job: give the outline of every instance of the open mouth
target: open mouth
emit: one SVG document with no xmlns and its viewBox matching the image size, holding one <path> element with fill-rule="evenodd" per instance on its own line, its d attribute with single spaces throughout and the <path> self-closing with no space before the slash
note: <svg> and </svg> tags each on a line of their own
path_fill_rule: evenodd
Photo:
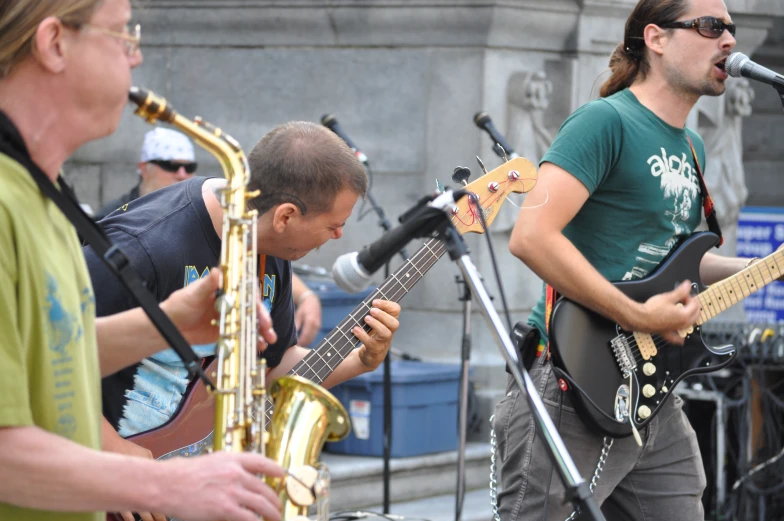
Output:
<svg viewBox="0 0 784 521">
<path fill-rule="evenodd" d="M 715 63 L 715 67 L 724 72 L 726 72 L 726 62 L 727 58 L 726 57 L 719 61 L 720 62 Z"/>
</svg>

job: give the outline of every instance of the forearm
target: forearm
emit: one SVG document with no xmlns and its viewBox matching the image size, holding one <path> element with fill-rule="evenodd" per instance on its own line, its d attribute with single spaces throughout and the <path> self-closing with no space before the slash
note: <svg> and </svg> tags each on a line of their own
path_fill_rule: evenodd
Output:
<svg viewBox="0 0 784 521">
<path fill-rule="evenodd" d="M 522 244 L 509 244 L 512 252 L 534 271 L 539 277 L 550 284 L 561 294 L 617 322 L 626 328 L 635 322 L 640 313 L 641 304 L 634 301 L 617 289 L 593 267 L 569 240 L 560 232 L 545 234 L 539 234 Z"/>
<path fill-rule="evenodd" d="M 159 496 L 164 484 L 160 467 L 154 469 L 154 461 L 95 451 L 33 426 L 0 428 L 0 470 L 0 501 L 25 508 L 71 512 L 108 510 L 113 511 L 157 511 Z"/>
<path fill-rule="evenodd" d="M 367 367 L 362 364 L 358 354 L 359 348 L 352 351 L 332 372 L 321 384 L 324 388 L 330 388 L 345 381 L 370 371 Z M 298 346 L 293 346 L 286 351 L 280 364 L 269 372 L 267 376 L 268 383 L 280 376 L 288 374 L 294 366 L 302 360 L 311 350 Z M 300 376 L 307 378 L 307 373 Z"/>
<path fill-rule="evenodd" d="M 726 257 L 715 254 L 709 252 L 704 255 L 700 264 L 700 275 L 703 284 L 710 285 L 733 275 L 745 268 L 750 260 L 749 258 L 730 257 Z"/>
<path fill-rule="evenodd" d="M 294 302 L 298 303 L 302 295 L 310 289 L 306 285 L 298 276 L 294 275 L 292 277 L 292 297 Z"/>
<path fill-rule="evenodd" d="M 101 317 L 96 320 L 96 331 L 99 354 L 100 367 L 102 376 L 106 376 L 118 371 L 168 347 L 166 342 L 152 324 L 140 307 L 131 310 L 106 317 Z"/>
</svg>

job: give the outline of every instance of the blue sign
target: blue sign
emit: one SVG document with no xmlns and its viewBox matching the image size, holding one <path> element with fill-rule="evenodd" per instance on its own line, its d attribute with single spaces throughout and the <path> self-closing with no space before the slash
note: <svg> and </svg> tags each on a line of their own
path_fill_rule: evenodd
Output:
<svg viewBox="0 0 784 521">
<path fill-rule="evenodd" d="M 764 257 L 775 251 L 784 241 L 784 208 L 772 207 L 746 207 L 741 212 L 739 217 L 737 242 L 737 255 L 741 257 Z M 768 323 L 784 322 L 784 283 L 776 281 L 743 300 L 748 321 Z"/>
</svg>

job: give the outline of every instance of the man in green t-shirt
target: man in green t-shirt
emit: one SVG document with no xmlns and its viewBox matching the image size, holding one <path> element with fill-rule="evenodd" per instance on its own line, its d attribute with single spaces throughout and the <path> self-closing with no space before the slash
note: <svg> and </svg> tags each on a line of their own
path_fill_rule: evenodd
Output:
<svg viewBox="0 0 784 521">
<path fill-rule="evenodd" d="M 106 510 L 165 512 L 190 521 L 231 520 L 280 519 L 279 503 L 274 493 L 256 475 L 283 476 L 282 468 L 259 454 L 218 453 L 194 459 L 178 458 L 164 462 L 100 452 L 100 378 L 168 347 L 139 308 L 96 320 L 92 287 L 75 230 L 53 202 L 44 196 L 24 164 L 35 164 L 51 182 L 56 182 L 63 163 L 79 146 L 114 132 L 127 101 L 131 69 L 142 63 L 138 35 L 128 30 L 131 12 L 128 0 L 30 0 L 0 3 L 0 333 L 0 521 L 104 521 Z M 216 272 L 172 295 L 160 305 L 190 342 L 200 344 L 216 341 L 214 298 L 219 283 Z M 261 305 L 261 334 L 268 343 L 276 341 L 268 315 Z"/>
<path fill-rule="evenodd" d="M 627 22 L 624 39 L 610 58 L 611 76 L 601 89 L 601 98 L 582 106 L 564 123 L 541 164 L 539 182 L 524 203 L 510 241 L 510 250 L 560 293 L 618 322 L 625 330 L 659 334 L 671 342 L 683 343 L 676 332 L 696 323 L 700 312 L 698 300 L 690 297 L 690 282 L 639 304 L 620 292 L 608 281 L 639 280 L 655 269 L 678 241 L 690 235 L 701 222 L 702 195 L 688 139 L 693 143 L 701 166 L 706 163 L 702 139 L 685 125 L 689 112 L 700 97 L 722 95 L 727 77 L 723 64 L 736 43 L 731 19 L 722 0 L 640 0 Z M 673 396 L 642 432 L 642 447 L 631 437 L 615 439 L 594 493 L 608 519 L 688 520 L 704 520 L 701 498 L 706 479 L 694 432 L 681 409 L 681 401 Z M 563 520 L 572 512 L 571 503 L 564 504 L 564 487 L 558 478 L 552 479 L 552 465 L 524 397 L 510 377 L 506 396 L 496 408 L 495 429 L 498 434 L 503 491 L 498 495 L 502 520 Z M 558 385 L 548 358 L 540 355 L 530 372 L 582 476 L 590 477 L 596 469 L 604 439 L 585 426 Z M 742 270 L 751 259 L 729 258 L 707 253 L 699 266 L 703 284 L 710 284 Z M 546 340 L 543 296 L 528 319 Z"/>
</svg>

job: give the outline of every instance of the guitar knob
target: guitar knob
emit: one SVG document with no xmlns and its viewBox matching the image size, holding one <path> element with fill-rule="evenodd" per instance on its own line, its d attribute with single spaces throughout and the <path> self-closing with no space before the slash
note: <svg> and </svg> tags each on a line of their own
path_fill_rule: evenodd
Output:
<svg viewBox="0 0 784 521">
<path fill-rule="evenodd" d="M 642 389 L 642 393 L 646 398 L 650 398 L 656 394 L 656 391 L 654 387 L 650 384 L 646 384 Z"/>
<path fill-rule="evenodd" d="M 646 362 L 643 366 L 643 373 L 647 376 L 651 376 L 656 372 L 656 368 L 655 365 L 649 362 Z"/>
<path fill-rule="evenodd" d="M 651 411 L 649 407 L 644 405 L 638 408 L 638 415 L 642 420 L 646 419 L 651 415 Z"/>
</svg>

